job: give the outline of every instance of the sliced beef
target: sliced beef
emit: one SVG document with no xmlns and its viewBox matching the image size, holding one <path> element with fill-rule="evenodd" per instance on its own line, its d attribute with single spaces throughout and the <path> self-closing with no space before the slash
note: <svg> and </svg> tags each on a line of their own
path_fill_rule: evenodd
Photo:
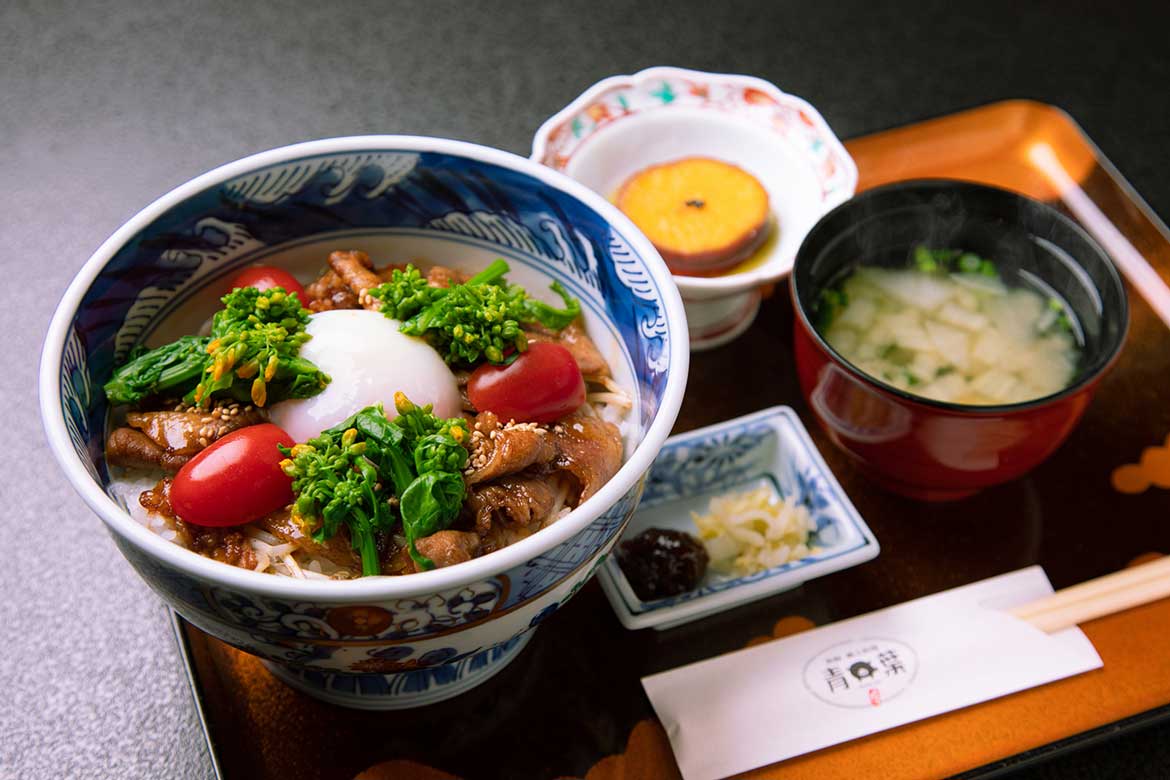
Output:
<svg viewBox="0 0 1170 780">
<path fill-rule="evenodd" d="M 541 341 L 555 343 L 565 347 L 575 359 L 583 376 L 587 378 L 609 376 L 611 370 L 595 344 L 585 331 L 582 321 L 579 318 L 560 331 L 554 331 L 538 326 L 526 326 L 526 333 L 529 343 Z"/>
<path fill-rule="evenodd" d="M 315 312 L 343 309 L 354 309 L 361 308 L 359 301 L 359 290 L 353 289 L 340 274 L 330 267 L 319 278 L 306 287 L 306 307 Z M 367 268 L 376 276 L 376 281 L 363 273 L 351 274 L 351 278 L 358 278 L 360 283 L 365 283 L 366 287 L 391 281 L 393 271 L 405 269 L 404 264 L 390 264 L 382 268 L 374 268 L 371 263 Z M 368 256 L 363 253 L 337 253 L 350 255 L 361 265 L 363 256 L 366 262 L 370 262 Z M 350 260 L 340 259 L 347 263 Z"/>
<path fill-rule="evenodd" d="M 176 518 L 176 525 L 186 526 L 190 541 L 188 545 L 189 549 L 207 557 L 242 568 L 253 569 L 257 566 L 258 560 L 247 536 L 240 531 L 229 528 L 212 528 L 189 525 Z"/>
<path fill-rule="evenodd" d="M 558 454 L 555 460 L 555 466 L 568 472 L 575 478 L 580 487 L 580 493 L 577 500 L 578 504 L 588 499 L 619 470 L 622 462 L 623 444 L 617 427 L 598 416 L 576 413 L 557 424 L 552 430 Z"/>
<path fill-rule="evenodd" d="M 426 275 L 428 285 L 435 287 L 445 288 L 449 287 L 453 284 L 460 284 L 464 283 L 471 278 L 469 275 L 459 270 L 437 265 L 430 267 Z"/>
<path fill-rule="evenodd" d="M 190 456 L 200 451 L 221 437 L 237 429 L 262 422 L 264 417 L 251 405 L 244 406 L 236 403 L 217 406 L 206 412 L 196 410 L 180 411 L 132 412 L 127 414 L 127 422 L 130 427 L 142 431 L 157 444 L 174 454 Z"/>
<path fill-rule="evenodd" d="M 106 452 L 108 462 L 117 465 L 134 468 L 160 468 L 173 474 L 194 455 L 216 440 L 236 429 L 262 422 L 263 418 L 255 408 L 233 402 L 219 405 L 208 411 L 196 410 L 133 412 L 127 414 L 127 427 L 115 429 L 108 438 Z"/>
<path fill-rule="evenodd" d="M 336 251 L 330 254 L 328 262 L 331 269 L 355 295 L 357 302 L 361 307 L 374 311 L 381 311 L 381 302 L 368 295 L 368 290 L 381 284 L 383 280 L 375 273 L 373 263 L 365 252 L 354 250 L 350 251 Z"/>
<path fill-rule="evenodd" d="M 164 478 L 151 489 L 142 493 L 139 498 L 140 504 L 145 508 L 166 518 L 175 530 L 180 543 L 195 552 L 210 558 L 242 568 L 254 569 L 259 561 L 246 535 L 235 528 L 214 528 L 198 526 L 187 523 L 176 516 L 170 502 L 169 493 L 172 482 L 171 478 Z"/>
<path fill-rule="evenodd" d="M 171 520 L 177 519 L 170 502 L 169 495 L 172 479 L 168 477 L 162 479 L 152 488 L 140 494 L 139 499 L 139 504 L 149 511 L 159 514 Z"/>
<path fill-rule="evenodd" d="M 128 427 L 114 429 L 108 437 L 105 450 L 107 463 L 128 468 L 161 469 L 170 473 L 175 473 L 190 459 L 190 455 L 178 455 L 167 451 L 142 432 Z"/>
<path fill-rule="evenodd" d="M 442 568 L 471 560 L 479 554 L 481 543 L 478 533 L 453 530 L 443 530 L 416 541 L 416 546 L 420 554 L 432 560 L 437 568 Z"/>
<path fill-rule="evenodd" d="M 468 505 L 474 514 L 476 527 L 482 537 L 495 521 L 505 519 L 511 527 L 526 527 L 545 518 L 554 505 L 559 473 L 567 474 L 575 488 L 572 497 L 577 504 L 588 499 L 618 471 L 622 461 L 623 445 L 618 427 L 593 414 L 582 412 L 569 416 L 550 429 L 531 423 L 501 425 L 495 414 L 484 412 L 478 415 L 472 428 L 470 461 L 465 476 L 469 489 Z"/>
<path fill-rule="evenodd" d="M 313 556 L 324 558 L 336 565 L 350 570 L 356 574 L 361 573 L 361 559 L 350 543 L 349 535 L 344 527 L 329 539 L 323 542 L 316 542 L 291 515 L 288 510 L 279 510 L 254 522 L 257 527 L 268 532 L 282 541 L 294 544 L 297 548 Z"/>
<path fill-rule="evenodd" d="M 305 288 L 307 300 L 304 305 L 313 312 L 317 312 L 340 309 L 354 309 L 359 308 L 357 296 L 336 272 L 329 270 Z"/>
<path fill-rule="evenodd" d="M 476 529 L 484 537 L 493 526 L 502 523 L 512 528 L 516 527 L 538 529 L 555 506 L 559 486 L 555 477 L 534 475 L 506 477 L 490 484 L 477 486 L 469 491 L 468 506 L 475 515 Z"/>
<path fill-rule="evenodd" d="M 534 423 L 515 423 L 501 424 L 496 415 L 490 412 L 483 412 L 477 416 L 472 428 L 471 445 L 468 470 L 465 475 L 469 486 L 522 471 L 532 466 L 550 462 L 558 455 L 554 439 L 547 428 Z"/>
</svg>

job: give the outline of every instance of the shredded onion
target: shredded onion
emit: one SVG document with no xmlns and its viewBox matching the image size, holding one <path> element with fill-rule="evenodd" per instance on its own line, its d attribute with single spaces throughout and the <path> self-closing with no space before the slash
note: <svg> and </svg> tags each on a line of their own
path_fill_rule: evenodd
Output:
<svg viewBox="0 0 1170 780">
<path fill-rule="evenodd" d="M 714 570 L 743 576 L 808 556 L 812 551 L 808 545 L 810 533 L 816 528 L 806 507 L 776 496 L 768 486 L 762 486 L 755 489 L 716 496 L 710 500 L 706 514 L 690 513 L 706 546 Z"/>
</svg>

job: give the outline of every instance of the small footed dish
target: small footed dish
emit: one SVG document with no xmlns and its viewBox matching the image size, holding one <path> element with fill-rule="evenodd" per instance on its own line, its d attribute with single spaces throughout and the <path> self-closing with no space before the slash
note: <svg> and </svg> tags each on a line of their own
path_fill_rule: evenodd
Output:
<svg viewBox="0 0 1170 780">
<path fill-rule="evenodd" d="M 857 181 L 857 167 L 820 114 L 806 101 L 785 93 L 767 81 L 748 76 L 709 73 L 670 67 L 653 67 L 632 75 L 614 76 L 598 82 L 543 124 L 534 137 L 532 159 L 574 178 L 610 200 L 631 177 L 649 167 L 687 158 L 710 158 L 737 166 L 758 180 L 767 193 L 771 213 L 768 237 L 752 254 L 735 265 L 710 276 L 674 275 L 687 312 L 692 349 L 708 349 L 732 340 L 749 327 L 758 310 L 762 287 L 778 280 L 790 271 L 799 245 L 818 218 L 853 195 Z"/>
<path fill-rule="evenodd" d="M 796 587 L 809 580 L 871 560 L 880 553 L 880 545 L 826 465 L 796 414 L 787 406 L 778 406 L 669 438 L 651 467 L 641 504 L 622 537 L 626 541 L 651 528 L 667 529 L 699 535 L 691 514 L 706 512 L 710 499 L 723 494 L 763 488 L 787 502 L 802 506 L 809 512 L 814 529 L 809 536 L 810 555 L 742 577 L 710 570 L 696 588 L 675 596 L 644 601 L 638 597 L 614 555 L 609 556 L 598 572 L 601 584 L 621 623 L 628 629 L 669 628 Z"/>
</svg>

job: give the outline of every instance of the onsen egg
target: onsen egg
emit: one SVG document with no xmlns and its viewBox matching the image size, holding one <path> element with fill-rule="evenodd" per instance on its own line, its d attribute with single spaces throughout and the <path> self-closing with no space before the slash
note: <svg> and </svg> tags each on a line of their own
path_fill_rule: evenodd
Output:
<svg viewBox="0 0 1170 780">
<path fill-rule="evenodd" d="M 332 379 L 322 392 L 310 398 L 289 400 L 273 405 L 270 411 L 271 420 L 299 442 L 307 441 L 367 406 L 382 402 L 389 419 L 395 417 L 394 394 L 399 390 L 417 405 L 432 404 L 434 413 L 440 417 L 455 417 L 460 414 L 462 403 L 455 376 L 438 353 L 422 339 L 402 334 L 398 322 L 379 313 L 365 310 L 335 310 L 313 314 L 305 330 L 313 337 L 301 347 L 299 355 L 316 365 Z"/>
</svg>

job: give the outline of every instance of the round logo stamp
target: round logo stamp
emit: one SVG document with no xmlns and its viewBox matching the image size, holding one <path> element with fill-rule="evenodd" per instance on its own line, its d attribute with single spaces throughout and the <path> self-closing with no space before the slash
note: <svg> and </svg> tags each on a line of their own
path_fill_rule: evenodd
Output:
<svg viewBox="0 0 1170 780">
<path fill-rule="evenodd" d="M 897 696 L 912 684 L 918 671 L 917 655 L 910 646 L 897 640 L 877 638 L 864 638 L 836 644 L 822 651 L 807 662 L 804 669 L 804 685 L 814 696 L 831 705 L 852 708 L 877 707 Z"/>
</svg>

